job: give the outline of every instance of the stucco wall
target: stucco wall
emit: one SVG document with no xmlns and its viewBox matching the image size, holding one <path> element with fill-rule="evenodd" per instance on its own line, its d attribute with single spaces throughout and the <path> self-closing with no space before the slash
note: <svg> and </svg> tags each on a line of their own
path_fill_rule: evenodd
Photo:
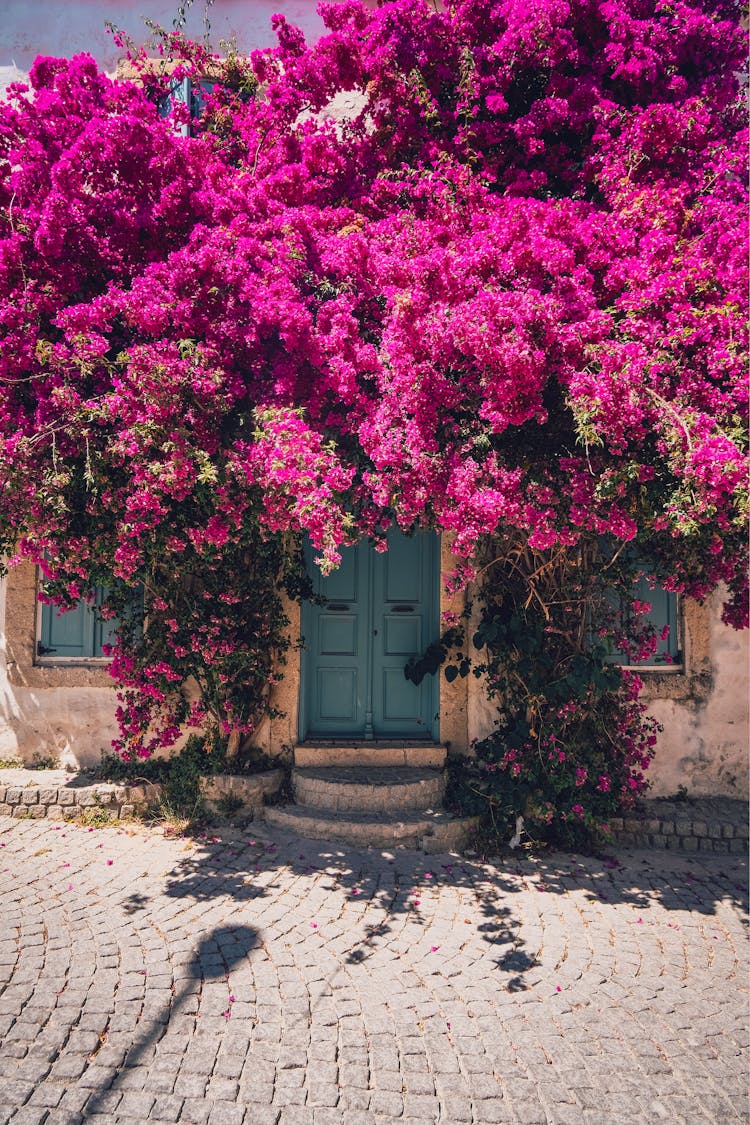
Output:
<svg viewBox="0 0 750 1125">
<path fill-rule="evenodd" d="M 684 668 L 676 672 L 643 672 L 644 688 L 642 696 L 649 712 L 664 725 L 648 775 L 653 797 L 675 794 L 682 785 L 693 795 L 747 796 L 748 787 L 748 633 L 732 630 L 721 623 L 721 596 L 718 592 L 705 607 L 686 601 L 682 610 Z M 469 683 L 468 729 L 469 743 L 487 735 L 496 723 L 497 707 L 487 699 L 480 682 L 470 676 Z"/>
<path fill-rule="evenodd" d="M 748 695 L 750 688 L 748 669 L 748 634 L 728 628 L 721 622 L 721 596 L 714 596 L 707 608 L 703 625 L 708 635 L 708 674 L 704 689 L 668 697 L 660 685 L 656 685 L 644 695 L 650 711 L 663 725 L 664 729 L 659 739 L 656 756 L 649 771 L 653 796 L 674 794 L 681 785 L 694 795 L 725 795 L 746 797 L 748 790 Z"/>
<path fill-rule="evenodd" d="M 681 785 L 698 795 L 746 795 L 748 784 L 748 637 L 721 624 L 721 598 L 717 595 L 706 608 L 687 602 L 683 612 L 685 669 L 674 673 L 644 674 L 648 708 L 664 726 L 650 774 L 653 795 L 674 794 Z M 0 758 L 17 757 L 29 764 L 35 756 L 60 758 L 68 766 L 83 766 L 97 762 L 118 732 L 114 719 L 115 697 L 103 662 L 82 662 L 65 666 L 35 663 L 36 621 L 36 578 L 33 566 L 14 567 L 9 578 L 0 582 Z M 494 727 L 496 706 L 485 697 L 482 684 L 472 676 L 449 685 L 441 675 L 440 704 L 441 739 L 454 754 L 463 752 Z M 253 741 L 271 754 L 282 753 L 297 742 L 299 651 L 291 648 L 284 677 L 274 689 L 271 702 L 280 714 L 262 724 Z M 461 613 L 463 594 L 450 599 L 441 593 L 441 612 Z M 287 604 L 292 639 L 299 637 L 299 606 Z M 452 567 L 452 557 L 445 543 L 440 564 L 444 578 Z"/>
</svg>

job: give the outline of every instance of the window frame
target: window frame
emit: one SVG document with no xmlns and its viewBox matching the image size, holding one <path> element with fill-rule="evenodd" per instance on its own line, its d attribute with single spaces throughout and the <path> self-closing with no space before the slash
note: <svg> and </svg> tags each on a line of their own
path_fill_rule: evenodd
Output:
<svg viewBox="0 0 750 1125">
<path fill-rule="evenodd" d="M 168 118 L 176 104 L 184 105 L 188 110 L 190 121 L 176 126 L 177 133 L 185 138 L 193 135 L 193 129 L 192 122 L 200 119 L 205 105 L 206 97 L 210 95 L 217 84 L 218 79 L 207 77 L 196 80 L 186 75 L 181 79 L 172 79 L 169 90 L 160 100 L 158 104 L 158 111 L 161 117 Z"/>
</svg>

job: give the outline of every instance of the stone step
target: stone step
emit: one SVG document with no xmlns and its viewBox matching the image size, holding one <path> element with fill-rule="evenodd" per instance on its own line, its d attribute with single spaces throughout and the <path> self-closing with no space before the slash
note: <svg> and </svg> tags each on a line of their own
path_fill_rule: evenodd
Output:
<svg viewBox="0 0 750 1125">
<path fill-rule="evenodd" d="M 400 813 L 389 812 L 369 813 L 351 811 L 338 813 L 301 805 L 269 806 L 264 810 L 266 823 L 304 837 L 344 843 L 359 847 L 373 847 L 384 849 L 400 846 L 418 848 L 433 854 L 458 850 L 465 845 L 477 823 L 475 818 L 457 818 L 445 812 L 406 810 Z"/>
<path fill-rule="evenodd" d="M 445 786 L 443 770 L 408 767 L 332 766 L 328 767 L 294 768 L 292 781 L 295 798 L 299 804 L 332 811 L 350 810 L 369 811 L 385 811 L 438 809 L 441 805 Z"/>
<path fill-rule="evenodd" d="M 386 742 L 337 743 L 322 742 L 298 744 L 294 750 L 294 761 L 296 767 L 363 767 L 402 767 L 442 769 L 446 763 L 447 747 L 430 743 Z"/>
</svg>

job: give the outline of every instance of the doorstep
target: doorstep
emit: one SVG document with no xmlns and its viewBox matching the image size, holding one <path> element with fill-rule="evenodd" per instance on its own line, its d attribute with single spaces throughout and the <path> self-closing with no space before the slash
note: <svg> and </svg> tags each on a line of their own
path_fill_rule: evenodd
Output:
<svg viewBox="0 0 750 1125">
<path fill-rule="evenodd" d="M 322 741 L 298 743 L 294 749 L 294 764 L 298 767 L 361 767 L 365 766 L 380 767 L 408 767 L 441 769 L 445 766 L 447 751 L 446 746 L 429 743 L 386 741 L 341 742 Z"/>
</svg>

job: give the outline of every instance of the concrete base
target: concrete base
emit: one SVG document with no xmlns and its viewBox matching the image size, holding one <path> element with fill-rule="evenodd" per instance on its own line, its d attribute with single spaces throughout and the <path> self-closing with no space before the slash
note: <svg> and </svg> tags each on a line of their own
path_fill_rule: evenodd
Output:
<svg viewBox="0 0 750 1125">
<path fill-rule="evenodd" d="M 215 811 L 221 811 L 222 801 L 236 801 L 241 808 L 252 811 L 255 817 L 262 818 L 265 799 L 274 799 L 278 794 L 284 779 L 284 771 L 276 769 L 252 775 L 214 775 L 200 779 L 200 792 L 209 807 Z"/>
</svg>

